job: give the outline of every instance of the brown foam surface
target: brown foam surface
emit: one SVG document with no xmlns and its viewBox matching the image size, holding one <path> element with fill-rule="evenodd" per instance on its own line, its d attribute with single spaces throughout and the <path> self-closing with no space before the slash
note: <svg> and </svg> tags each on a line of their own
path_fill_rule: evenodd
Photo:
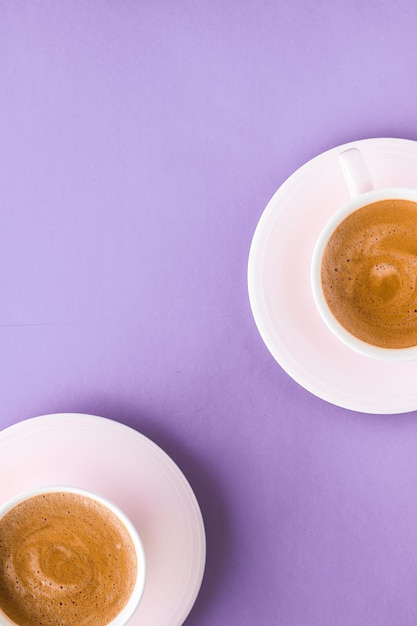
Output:
<svg viewBox="0 0 417 626">
<path fill-rule="evenodd" d="M 59 626 L 103 626 L 116 616 L 127 602 L 135 583 L 137 566 L 135 552 L 130 536 L 122 523 L 107 508 L 93 500 L 82 495 L 61 492 L 38 495 L 28 499 L 7 513 L 0 521 L 0 606 L 9 619 L 20 626 L 50 625 Z"/>
<path fill-rule="evenodd" d="M 417 203 L 404 200 L 384 200 L 363 207 L 345 219 L 332 236 L 323 257 L 322 268 L 322 284 L 326 300 L 335 317 L 353 335 L 371 344 L 386 348 L 403 348 L 417 345 Z"/>
</svg>

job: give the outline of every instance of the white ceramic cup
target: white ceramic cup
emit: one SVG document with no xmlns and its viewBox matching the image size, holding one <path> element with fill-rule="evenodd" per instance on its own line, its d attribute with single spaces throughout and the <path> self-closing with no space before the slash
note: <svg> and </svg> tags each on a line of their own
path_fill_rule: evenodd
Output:
<svg viewBox="0 0 417 626">
<path fill-rule="evenodd" d="M 417 359 L 417 347 L 399 348 L 385 348 L 372 345 L 354 336 L 343 327 L 334 316 L 328 305 L 323 292 L 321 280 L 321 264 L 324 251 L 331 236 L 338 226 L 352 213 L 365 206 L 382 200 L 393 199 L 399 199 L 410 200 L 417 203 L 417 189 L 397 187 L 374 189 L 365 160 L 359 150 L 355 148 L 351 148 L 339 154 L 339 162 L 349 190 L 351 198 L 344 206 L 335 212 L 325 225 L 316 243 L 313 253 L 311 267 L 311 284 L 314 300 L 322 319 L 335 336 L 347 346 L 360 353 L 369 357 L 392 362 L 413 360 Z"/>
<path fill-rule="evenodd" d="M 127 530 L 134 546 L 137 562 L 137 576 L 132 593 L 128 601 L 119 614 L 105 626 L 125 626 L 130 620 L 137 608 L 144 592 L 146 576 L 146 563 L 145 554 L 142 542 L 138 533 L 134 525 L 122 510 L 106 498 L 90 491 L 74 487 L 58 485 L 53 485 L 30 489 L 18 494 L 6 502 L 0 504 L 0 520 L 12 509 L 20 503 L 34 496 L 45 493 L 64 492 L 78 494 L 96 501 L 111 511 L 118 519 Z M 5 615 L 0 606 L 0 626 L 16 626 L 15 622 L 12 621 Z"/>
</svg>

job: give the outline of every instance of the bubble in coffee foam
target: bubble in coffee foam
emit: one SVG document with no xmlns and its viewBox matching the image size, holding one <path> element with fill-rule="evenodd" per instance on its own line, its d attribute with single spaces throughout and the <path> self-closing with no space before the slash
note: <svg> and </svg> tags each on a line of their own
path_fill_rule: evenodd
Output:
<svg viewBox="0 0 417 626">
<path fill-rule="evenodd" d="M 328 242 L 322 261 L 321 276 L 323 291 L 329 307 L 338 321 L 352 334 L 370 344 L 385 348 L 404 348 L 417 345 L 417 203 L 400 199 L 375 202 L 359 209 L 344 220 L 335 231 Z"/>
<path fill-rule="evenodd" d="M 137 567 L 135 550 L 130 536 L 123 524 L 107 507 L 83 495 L 64 492 L 37 495 L 19 504 L 0 520 L 0 608 L 17 626 L 105 626 L 122 610 L 130 596 L 136 579 Z"/>
</svg>

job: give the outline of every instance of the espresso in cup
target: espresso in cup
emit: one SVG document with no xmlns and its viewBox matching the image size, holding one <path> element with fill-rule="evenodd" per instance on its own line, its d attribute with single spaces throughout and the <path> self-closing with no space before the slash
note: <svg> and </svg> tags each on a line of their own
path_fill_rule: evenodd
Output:
<svg viewBox="0 0 417 626">
<path fill-rule="evenodd" d="M 104 626 L 113 622 L 130 600 L 138 578 L 138 568 L 143 566 L 138 563 L 137 552 L 130 533 L 117 515 L 101 502 L 82 493 L 67 491 L 54 491 L 40 493 L 24 499 L 10 509 L 0 519 L 0 610 L 14 624 L 21 626 Z"/>
<path fill-rule="evenodd" d="M 367 204 L 350 213 L 335 229 L 328 240 L 321 257 L 321 286 L 326 303 L 336 320 L 352 335 L 367 344 L 386 349 L 401 349 L 417 346 L 417 202 L 401 198 L 389 198 Z"/>
</svg>

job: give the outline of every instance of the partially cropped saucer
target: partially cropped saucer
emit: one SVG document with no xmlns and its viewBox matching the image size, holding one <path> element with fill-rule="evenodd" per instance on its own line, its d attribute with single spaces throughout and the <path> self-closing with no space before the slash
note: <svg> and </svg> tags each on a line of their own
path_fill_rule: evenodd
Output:
<svg viewBox="0 0 417 626">
<path fill-rule="evenodd" d="M 136 526 L 143 541 L 147 563 L 147 577 L 144 594 L 138 609 L 129 623 L 133 626 L 181 626 L 190 612 L 200 588 L 204 572 L 206 549 L 204 526 L 199 506 L 188 482 L 174 462 L 158 446 L 135 430 L 109 419 L 84 414 L 56 414 L 33 418 L 19 423 L 0 432 L 0 475 L 8 479 L 0 481 L 0 501 L 5 501 L 15 494 L 34 486 L 53 484 L 65 484 L 83 488 L 105 496 L 121 508 Z"/>
<path fill-rule="evenodd" d="M 262 338 L 274 358 L 287 373 L 302 386 L 317 396 L 333 404 L 361 412 L 385 414 L 406 412 L 417 409 L 417 362 L 397 363 L 380 362 L 361 355 L 348 348 L 332 335 L 316 310 L 310 286 L 310 266 L 315 241 L 330 216 L 350 198 L 338 161 L 339 152 L 354 146 L 360 149 L 367 163 L 375 188 L 400 186 L 417 188 L 417 142 L 402 139 L 380 138 L 361 140 L 336 147 L 314 158 L 289 177 L 273 196 L 261 216 L 253 237 L 248 264 L 248 285 L 250 302 L 255 322 Z"/>
</svg>

